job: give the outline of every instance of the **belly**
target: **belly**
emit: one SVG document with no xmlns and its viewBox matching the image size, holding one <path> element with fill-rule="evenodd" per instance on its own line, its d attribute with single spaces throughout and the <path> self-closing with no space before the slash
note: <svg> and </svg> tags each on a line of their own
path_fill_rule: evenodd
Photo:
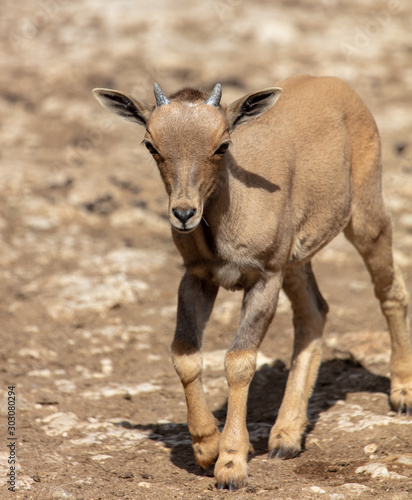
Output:
<svg viewBox="0 0 412 500">
<path fill-rule="evenodd" d="M 293 241 L 289 259 L 289 263 L 294 264 L 304 263 L 330 242 L 333 239 L 346 227 L 350 219 L 350 206 L 347 206 L 339 218 L 332 224 L 328 224 L 323 231 L 316 227 L 306 227 L 297 234 Z"/>
</svg>

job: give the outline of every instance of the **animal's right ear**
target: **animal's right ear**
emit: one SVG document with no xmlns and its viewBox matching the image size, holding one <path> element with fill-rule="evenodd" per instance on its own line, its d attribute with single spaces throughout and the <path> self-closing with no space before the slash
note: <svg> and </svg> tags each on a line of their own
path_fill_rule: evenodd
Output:
<svg viewBox="0 0 412 500">
<path fill-rule="evenodd" d="M 228 106 L 226 114 L 229 121 L 230 131 L 231 131 L 239 125 L 260 116 L 272 107 L 280 96 L 283 90 L 278 87 L 272 87 L 257 92 L 251 93 L 235 101 Z"/>
<path fill-rule="evenodd" d="M 125 94 L 118 91 L 107 89 L 97 88 L 92 91 L 94 96 L 103 107 L 116 114 L 122 118 L 131 122 L 137 123 L 140 125 L 145 126 L 148 119 L 153 111 L 155 106 L 144 102 L 144 101 L 135 100 Z"/>
</svg>

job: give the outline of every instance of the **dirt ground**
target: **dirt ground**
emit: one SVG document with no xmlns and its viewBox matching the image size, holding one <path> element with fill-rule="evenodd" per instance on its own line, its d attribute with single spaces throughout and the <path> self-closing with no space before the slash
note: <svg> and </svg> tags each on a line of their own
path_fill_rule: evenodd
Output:
<svg viewBox="0 0 412 500">
<path fill-rule="evenodd" d="M 248 427 L 256 455 L 249 460 L 249 486 L 235 493 L 216 491 L 212 471 L 203 472 L 194 461 L 188 430 L 183 392 L 168 355 L 176 315 L 176 292 L 182 269 L 166 217 L 167 199 L 155 164 L 141 144 L 143 130 L 106 113 L 91 96 L 92 87 L 115 88 L 152 102 L 152 83 L 157 80 L 168 94 L 190 84 L 210 90 L 217 81 L 222 83 L 225 103 L 294 74 L 333 75 L 343 78 L 359 92 L 375 116 L 382 135 L 385 195 L 393 217 L 395 254 L 412 294 L 412 4 L 404 0 L 295 0 L 145 1 L 59 0 L 2 0 L 0 7 L 0 328 L 1 339 L 0 444 L 0 498 L 33 499 L 219 499 L 229 495 L 241 499 L 412 499 L 412 419 L 396 416 L 389 407 L 389 337 L 363 263 L 341 235 L 314 259 L 314 268 L 322 291 L 331 308 L 326 329 L 324 359 L 309 410 L 310 423 L 302 455 L 290 461 L 267 460 L 267 438 L 278 411 L 287 376 L 292 342 L 291 312 L 286 297 L 282 295 L 276 317 L 263 344 L 248 403 Z M 207 331 L 204 344 L 204 381 L 210 405 L 222 426 L 225 418 L 227 390 L 222 358 L 236 330 L 241 294 L 221 292 Z M 8 492 L 8 465 L 7 386 L 17 386 L 17 492 Z"/>
</svg>

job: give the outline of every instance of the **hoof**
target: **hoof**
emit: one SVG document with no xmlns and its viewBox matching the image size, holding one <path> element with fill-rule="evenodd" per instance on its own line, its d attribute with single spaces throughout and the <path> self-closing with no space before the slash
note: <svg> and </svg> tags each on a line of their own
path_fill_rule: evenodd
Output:
<svg viewBox="0 0 412 500">
<path fill-rule="evenodd" d="M 302 451 L 297 449 L 291 448 L 279 447 L 281 448 L 275 448 L 270 451 L 268 455 L 268 459 L 272 459 L 276 458 L 286 460 L 298 457 Z"/>
<path fill-rule="evenodd" d="M 270 459 L 276 458 L 285 460 L 294 458 L 300 455 L 302 448 L 302 437 L 303 431 L 301 428 L 293 429 L 276 429 L 276 423 L 271 432 L 268 445 Z"/>
<path fill-rule="evenodd" d="M 408 417 L 412 417 L 412 389 L 408 383 L 408 386 L 397 388 L 391 389 L 390 400 L 391 404 L 395 411 L 397 411 L 398 416 L 402 416 L 404 414 Z"/>
<path fill-rule="evenodd" d="M 200 466 L 204 469 L 206 469 L 212 465 L 213 465 L 217 458 L 218 454 L 220 438 L 220 433 L 217 429 L 214 433 L 208 436 L 200 437 L 193 437 L 193 448 L 196 460 Z"/>
<path fill-rule="evenodd" d="M 217 485 L 217 489 L 222 490 L 227 489 L 232 492 L 234 492 L 238 490 L 239 488 L 234 482 L 230 482 L 228 485 L 224 483 L 220 483 Z"/>
<path fill-rule="evenodd" d="M 247 466 L 245 454 L 230 450 L 230 452 L 225 451 L 221 452 L 215 466 L 215 476 L 218 490 L 227 489 L 232 492 L 244 487 L 247 485 Z"/>
</svg>

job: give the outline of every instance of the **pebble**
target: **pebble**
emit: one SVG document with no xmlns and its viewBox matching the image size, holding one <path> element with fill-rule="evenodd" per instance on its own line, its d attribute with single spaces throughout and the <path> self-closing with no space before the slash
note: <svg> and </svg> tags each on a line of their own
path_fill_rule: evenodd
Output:
<svg viewBox="0 0 412 500">
<path fill-rule="evenodd" d="M 129 279 L 123 274 L 117 274 L 105 276 L 93 277 L 85 276 L 80 273 L 72 273 L 69 275 L 56 275 L 49 277 L 44 286 L 44 289 L 47 293 L 45 299 L 45 306 L 50 316 L 56 319 L 71 319 L 80 311 L 88 311 L 91 313 L 102 313 L 116 306 L 123 304 L 134 304 L 137 298 L 146 292 L 149 288 L 148 284 L 140 280 Z"/>
<path fill-rule="evenodd" d="M 39 333 L 40 331 L 39 327 L 36 325 L 29 325 L 25 327 L 24 327 L 23 331 L 26 333 L 33 333 L 31 334 Z"/>
<path fill-rule="evenodd" d="M 35 481 L 34 477 L 36 477 L 37 476 L 32 477 L 25 475 L 18 475 L 17 484 L 17 489 L 20 490 L 30 490 Z"/>
<path fill-rule="evenodd" d="M 110 397 L 127 394 L 134 396 L 141 393 L 152 392 L 157 391 L 162 388 L 149 382 L 145 382 L 134 386 L 129 386 L 121 384 L 117 384 L 113 383 L 110 385 L 105 387 L 101 387 L 95 390 L 91 390 L 83 392 L 82 396 L 88 399 L 92 399 L 97 400 L 103 397 Z"/>
<path fill-rule="evenodd" d="M 410 497 L 410 492 L 405 492 L 407 491 L 403 492 L 395 493 L 391 498 L 391 500 L 410 500 L 411 496 Z"/>
<path fill-rule="evenodd" d="M 389 472 L 386 466 L 380 462 L 371 463 L 367 464 L 356 469 L 356 474 L 362 474 L 364 473 L 370 475 L 374 479 L 378 478 L 383 479 L 408 479 L 407 477 L 398 474 L 394 472 Z"/>
<path fill-rule="evenodd" d="M 98 455 L 92 456 L 91 459 L 95 461 L 103 461 L 109 459 L 113 458 L 112 457 L 111 455 L 99 454 Z"/>
<path fill-rule="evenodd" d="M 102 369 L 102 373 L 105 375 L 111 375 L 111 374 L 113 371 L 113 364 L 111 359 L 109 358 L 105 358 L 101 360 Z"/>
<path fill-rule="evenodd" d="M 342 486 L 346 489 L 350 490 L 351 494 L 355 494 L 359 496 L 360 495 L 368 491 L 370 491 L 370 488 L 364 485 L 357 483 L 347 483 Z"/>
<path fill-rule="evenodd" d="M 325 494 L 326 492 L 325 490 L 317 486 L 313 486 L 309 488 L 310 491 L 314 493 L 321 494 Z"/>
<path fill-rule="evenodd" d="M 151 486 L 151 484 L 147 482 L 139 482 L 138 485 L 140 487 L 149 489 Z"/>
<path fill-rule="evenodd" d="M 398 462 L 405 465 L 412 466 L 412 457 L 402 456 L 398 458 Z"/>
<path fill-rule="evenodd" d="M 28 228 L 38 231 L 47 231 L 51 229 L 54 229 L 58 227 L 59 221 L 57 218 L 51 217 L 27 216 L 26 216 L 24 220 L 25 223 Z"/>
<path fill-rule="evenodd" d="M 28 376 L 31 377 L 49 377 L 53 374 L 52 373 L 49 369 L 41 369 L 39 370 L 33 370 L 28 373 Z"/>
<path fill-rule="evenodd" d="M 54 436 L 62 435 L 73 428 L 77 426 L 78 422 L 77 416 L 73 413 L 69 412 L 68 413 L 58 412 L 59 413 L 54 413 L 42 419 L 43 423 L 47 424 L 44 428 L 47 435 Z"/>
<path fill-rule="evenodd" d="M 394 420 L 395 413 L 393 412 L 387 415 L 378 414 L 368 410 L 363 409 L 359 404 L 345 404 L 344 408 L 339 407 L 337 402 L 334 408 L 331 409 L 327 412 L 320 415 L 318 424 L 326 424 L 330 422 L 334 422 L 335 428 L 345 432 L 351 433 L 374 428 L 378 426 L 386 426 L 391 424 Z M 399 419 L 395 422 L 399 425 L 412 425 L 412 419 Z"/>
<path fill-rule="evenodd" d="M 366 455 L 370 455 L 376 452 L 378 448 L 378 446 L 374 443 L 368 444 L 370 445 L 365 446 L 363 450 Z"/>
<path fill-rule="evenodd" d="M 54 489 L 51 494 L 51 497 L 54 499 L 67 499 L 74 498 L 74 497 L 69 491 L 59 487 L 59 488 Z"/>
<path fill-rule="evenodd" d="M 55 384 L 60 391 L 68 393 L 74 392 L 76 389 L 76 385 L 71 380 L 63 379 L 59 379 L 54 381 Z"/>
<path fill-rule="evenodd" d="M 143 272 L 147 274 L 158 269 L 165 264 L 167 258 L 166 254 L 158 251 L 146 251 L 141 249 L 131 248 L 120 248 L 109 253 L 102 259 L 99 256 L 97 259 L 102 260 L 102 266 L 103 264 L 102 270 L 108 274 L 117 272 L 126 273 L 136 273 L 140 274 Z"/>
</svg>

